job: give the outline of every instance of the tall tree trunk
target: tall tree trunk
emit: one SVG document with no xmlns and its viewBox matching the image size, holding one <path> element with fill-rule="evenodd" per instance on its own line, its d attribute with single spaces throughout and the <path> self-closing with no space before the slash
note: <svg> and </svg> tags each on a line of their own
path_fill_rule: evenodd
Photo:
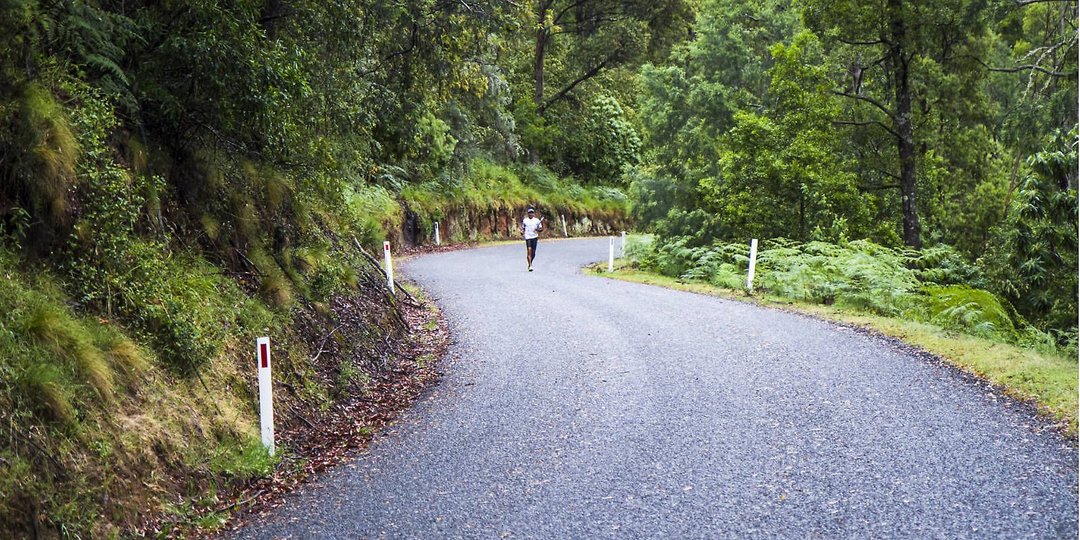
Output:
<svg viewBox="0 0 1080 540">
<path fill-rule="evenodd" d="M 916 149 L 912 119 L 912 92 L 910 86 L 909 65 L 910 59 L 907 55 L 906 47 L 906 29 L 903 11 L 904 0 L 888 0 L 888 7 L 892 45 L 891 55 L 894 63 L 894 86 L 896 102 L 896 122 L 900 168 L 900 184 L 902 203 L 904 244 L 917 249 L 921 248 L 921 227 L 917 211 L 916 196 Z"/>
<path fill-rule="evenodd" d="M 280 19 L 285 15 L 285 5 L 283 0 L 268 0 L 263 7 L 260 21 L 266 33 L 267 37 L 271 42 L 277 39 L 278 30 L 280 26 Z"/>
<path fill-rule="evenodd" d="M 534 101 L 535 109 L 541 118 L 543 114 L 542 106 L 544 102 L 544 60 L 546 44 L 549 37 L 547 23 L 547 13 L 551 4 L 551 0 L 541 0 L 538 4 L 538 13 L 534 57 Z M 534 143 L 529 150 L 531 164 L 538 164 L 540 160 L 539 152 Z"/>
</svg>

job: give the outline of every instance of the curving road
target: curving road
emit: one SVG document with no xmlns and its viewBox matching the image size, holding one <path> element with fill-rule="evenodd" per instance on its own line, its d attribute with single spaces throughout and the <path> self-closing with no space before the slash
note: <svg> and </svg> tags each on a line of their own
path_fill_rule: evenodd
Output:
<svg viewBox="0 0 1080 540">
<path fill-rule="evenodd" d="M 238 534 L 244 538 L 1078 538 L 1077 451 L 1021 407 L 1011 404 L 964 377 L 870 337 L 809 318 L 730 301 L 583 275 L 580 266 L 607 257 L 607 239 L 541 241 L 533 274 L 525 271 L 524 246 L 509 245 L 423 256 L 406 264 L 403 272 L 427 289 L 445 312 L 455 337 L 443 380 L 390 433 L 376 439 L 368 451 L 286 499 L 286 506 Z"/>
</svg>

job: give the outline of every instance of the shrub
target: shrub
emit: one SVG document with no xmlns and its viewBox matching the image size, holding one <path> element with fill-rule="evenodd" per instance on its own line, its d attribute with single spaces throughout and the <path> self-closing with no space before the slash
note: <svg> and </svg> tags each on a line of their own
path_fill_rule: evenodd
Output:
<svg viewBox="0 0 1080 540">
<path fill-rule="evenodd" d="M 982 271 L 976 265 L 971 263 L 956 249 L 947 245 L 938 245 L 918 251 L 909 251 L 904 254 L 906 266 L 913 269 L 919 280 L 924 284 L 949 285 L 965 285 L 977 288 L 985 288 L 986 281 Z"/>
<path fill-rule="evenodd" d="M 865 241 L 851 242 L 842 246 L 820 242 L 796 243 L 780 239 L 765 242 L 759 254 L 755 279 L 758 287 L 785 298 L 816 303 L 841 305 L 883 314 L 897 314 L 909 305 L 908 294 L 918 285 L 913 273 L 901 264 L 902 258 L 890 249 Z M 723 254 L 720 260 L 727 261 L 726 266 L 718 264 L 711 258 L 703 258 L 714 263 L 714 282 L 741 286 L 748 259 L 748 246 L 740 244 L 729 244 L 711 248 Z"/>
<path fill-rule="evenodd" d="M 29 211 L 36 219 L 55 227 L 68 220 L 71 204 L 69 191 L 76 182 L 76 165 L 79 159 L 80 147 L 71 119 L 49 89 L 37 84 L 26 84 L 9 115 L 0 116 L 0 154 L 5 156 L 3 168 L 8 170 L 10 178 L 0 185 L 0 201 L 12 201 Z"/>
<path fill-rule="evenodd" d="M 924 311 L 923 317 L 930 322 L 939 326 L 985 337 L 997 337 L 1011 341 L 1016 340 L 1016 332 L 1011 315 L 998 298 L 990 292 L 961 285 L 943 286 L 927 286 L 922 289 L 921 306 Z"/>
<path fill-rule="evenodd" d="M 786 299 L 851 308 L 888 316 L 902 316 L 931 323 L 942 328 L 1016 344 L 1048 353 L 1076 355 L 1077 334 L 1052 333 L 1029 326 L 1007 301 L 987 290 L 973 285 L 984 282 L 981 271 L 951 247 L 939 246 L 920 251 L 898 251 L 864 240 L 835 244 L 820 242 L 799 243 L 783 239 L 764 241 L 758 257 L 755 281 L 758 289 Z M 710 246 L 695 246 L 696 237 L 679 236 L 660 240 L 633 241 L 628 244 L 627 257 L 634 265 L 670 276 L 709 283 L 728 289 L 744 288 L 748 261 L 748 245 L 719 242 Z"/>
</svg>

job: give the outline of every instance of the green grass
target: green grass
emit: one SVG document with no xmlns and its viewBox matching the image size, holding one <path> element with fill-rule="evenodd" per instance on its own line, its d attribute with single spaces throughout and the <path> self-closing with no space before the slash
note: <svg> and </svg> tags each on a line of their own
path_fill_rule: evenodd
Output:
<svg viewBox="0 0 1080 540">
<path fill-rule="evenodd" d="M 220 443 L 218 453 L 214 455 L 210 462 L 209 467 L 211 471 L 224 477 L 244 480 L 264 476 L 270 473 L 281 454 L 271 457 L 259 439 L 253 436 L 243 438 L 239 440 L 227 440 Z"/>
<path fill-rule="evenodd" d="M 871 329 L 936 355 L 951 364 L 999 387 L 1008 395 L 1016 399 L 1033 403 L 1041 412 L 1054 420 L 1066 436 L 1075 439 L 1077 435 L 1078 411 L 1078 365 L 1076 359 L 1058 354 L 1047 354 L 982 337 L 965 334 L 930 324 L 863 312 L 856 309 L 791 301 L 781 297 L 757 294 L 753 295 L 704 283 L 697 283 L 631 268 L 621 261 L 614 273 L 606 273 L 606 264 L 593 267 L 597 274 L 616 279 L 670 288 L 804 313 L 824 319 Z"/>
<path fill-rule="evenodd" d="M 248 363 L 210 359 L 200 368 L 201 378 L 178 375 L 152 346 L 153 339 L 99 313 L 76 311 L 74 298 L 65 293 L 57 276 L 42 268 L 20 262 L 17 253 L 0 247 L 0 423 L 11 428 L 0 431 L 0 536 L 19 537 L 36 517 L 45 533 L 97 538 L 114 537 L 144 513 L 162 510 L 165 502 L 195 495 L 210 487 L 268 474 L 272 466 L 256 440 L 257 432 L 247 387 Z M 230 327 L 220 345 L 230 359 L 249 357 L 252 333 L 275 326 L 270 312 L 249 301 L 220 273 L 205 271 L 208 265 L 178 266 L 166 286 L 180 286 L 171 296 L 182 298 L 200 327 Z"/>
<path fill-rule="evenodd" d="M 459 221 L 459 226 L 452 228 L 448 235 L 444 227 L 444 237 L 452 242 L 475 240 L 464 228 L 468 219 L 486 218 L 495 215 L 514 215 L 528 206 L 534 206 L 548 218 L 549 227 L 554 228 L 559 213 L 565 214 L 569 220 L 613 221 L 626 218 L 630 213 L 626 195 L 616 188 L 600 186 L 584 186 L 571 178 L 560 178 L 546 168 L 533 166 L 509 167 L 478 157 L 470 163 L 465 174 L 452 185 L 435 182 L 408 185 L 401 191 L 401 197 L 420 220 L 421 230 L 430 231 L 435 221 Z M 574 235 L 580 235 L 583 231 L 575 230 Z"/>
</svg>

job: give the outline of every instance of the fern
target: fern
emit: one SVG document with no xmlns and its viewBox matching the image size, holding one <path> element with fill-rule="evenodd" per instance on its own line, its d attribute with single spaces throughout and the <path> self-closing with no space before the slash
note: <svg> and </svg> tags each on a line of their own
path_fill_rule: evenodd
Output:
<svg viewBox="0 0 1080 540">
<path fill-rule="evenodd" d="M 923 288 L 920 303 L 925 317 L 928 321 L 943 327 L 986 337 L 997 336 L 1011 341 L 1017 338 L 1013 321 L 1014 317 L 1004 303 L 988 291 L 958 285 L 945 287 L 935 286 L 927 286 Z"/>
<path fill-rule="evenodd" d="M 63 53 L 71 63 L 87 71 L 94 83 L 130 111 L 137 111 L 137 102 L 131 90 L 129 78 L 119 63 L 124 55 L 124 44 L 137 39 L 136 25 L 131 19 L 121 14 L 98 8 L 84 2 L 56 2 L 47 7 L 43 16 L 39 20 L 39 30 L 50 45 Z"/>
</svg>

